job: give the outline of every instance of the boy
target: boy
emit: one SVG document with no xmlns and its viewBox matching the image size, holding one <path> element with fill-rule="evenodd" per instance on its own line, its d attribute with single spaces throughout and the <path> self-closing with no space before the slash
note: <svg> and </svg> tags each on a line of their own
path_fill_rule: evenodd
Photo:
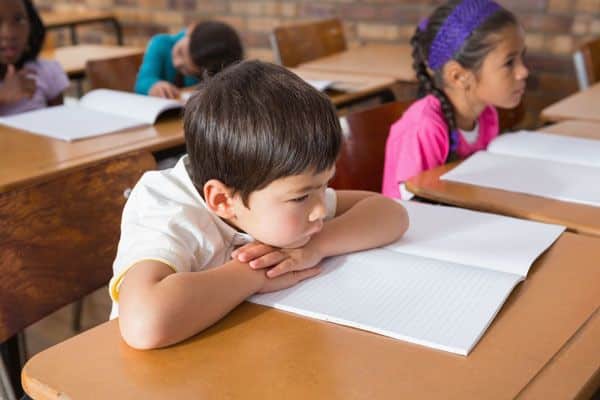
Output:
<svg viewBox="0 0 600 400">
<path fill-rule="evenodd" d="M 338 119 L 328 98 L 282 67 L 250 60 L 227 69 L 206 82 L 203 87 L 186 105 L 184 127 L 188 152 L 173 169 L 146 173 L 132 192 L 123 212 L 122 232 L 110 287 L 113 304 L 112 318 L 119 314 L 122 336 L 132 348 L 147 349 L 171 345 L 198 333 L 220 319 L 250 295 L 284 289 L 319 273 L 318 263 L 325 257 L 387 244 L 398 239 L 408 228 L 407 214 L 400 204 L 374 193 L 353 191 L 336 192 L 326 186 L 333 175 L 342 137 Z"/>
</svg>

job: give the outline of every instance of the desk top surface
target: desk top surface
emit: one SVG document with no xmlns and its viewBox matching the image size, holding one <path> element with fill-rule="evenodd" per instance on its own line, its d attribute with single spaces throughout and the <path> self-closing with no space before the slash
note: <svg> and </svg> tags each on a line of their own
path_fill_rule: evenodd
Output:
<svg viewBox="0 0 600 400">
<path fill-rule="evenodd" d="M 72 142 L 68 142 L 32 134 L 0 125 L 0 148 L 5 149 L 3 155 L 0 159 L 0 192 L 11 190 L 30 183 L 49 178 L 56 174 L 84 166 L 94 162 L 107 159 L 131 152 L 140 151 L 154 151 L 176 146 L 184 143 L 182 122 L 180 118 L 165 118 L 154 125 Z"/>
<path fill-rule="evenodd" d="M 458 164 L 450 163 L 425 172 L 407 181 L 407 188 L 418 196 L 437 202 L 478 210 L 566 226 L 570 231 L 600 236 L 600 207 L 572 203 L 520 193 L 459 183 L 450 181 L 440 180 L 441 176 Z M 583 121 L 566 121 L 551 126 L 545 127 L 540 131 L 572 136 L 600 139 L 600 124 Z"/>
<path fill-rule="evenodd" d="M 576 119 L 581 120 L 586 120 L 600 122 L 600 81 L 587 89 L 576 93 L 547 107 L 542 110 L 541 117 L 548 121 L 559 121 Z"/>
<path fill-rule="evenodd" d="M 129 348 L 120 338 L 117 321 L 111 321 L 35 355 L 25 366 L 22 377 L 26 391 L 36 399 L 137 398 L 151 399 L 174 398 L 285 399 L 330 398 L 361 399 L 398 398 L 470 398 L 503 399 L 516 397 L 553 399 L 576 396 L 584 387 L 596 386 L 600 361 L 600 342 L 589 337 L 599 330 L 600 318 L 594 316 L 600 304 L 600 270 L 596 267 L 600 254 L 600 239 L 566 232 L 533 266 L 526 280 L 517 286 L 479 343 L 467 358 L 359 330 L 297 316 L 265 307 L 244 303 L 211 328 L 183 343 L 162 350 L 138 351 Z M 547 393 L 548 397 L 535 397 L 541 393 Z"/>
<path fill-rule="evenodd" d="M 136 54 L 144 54 L 144 49 L 135 47 L 108 45 L 99 45 L 82 44 L 69 46 L 58 47 L 42 51 L 40 58 L 48 60 L 55 60 L 60 64 L 67 75 L 71 76 L 85 73 L 86 62 L 92 60 L 105 59 Z"/>
<path fill-rule="evenodd" d="M 412 49 L 409 44 L 403 45 L 370 44 L 349 49 L 345 51 L 304 63 L 300 64 L 299 68 L 338 73 L 360 73 L 375 76 L 383 76 L 390 77 L 398 81 L 411 82 L 416 82 L 416 77 L 412 65 Z"/>
</svg>

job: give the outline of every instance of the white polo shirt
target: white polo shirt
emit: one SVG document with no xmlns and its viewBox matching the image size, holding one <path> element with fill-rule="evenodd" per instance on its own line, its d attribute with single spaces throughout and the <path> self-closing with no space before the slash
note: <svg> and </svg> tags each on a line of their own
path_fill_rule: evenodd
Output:
<svg viewBox="0 0 600 400">
<path fill-rule="evenodd" d="M 116 257 L 113 266 L 113 276 L 108 287 L 113 304 L 110 319 L 118 317 L 118 291 L 124 277 L 129 268 L 143 260 L 157 260 L 169 266 L 176 272 L 184 272 L 197 271 L 222 265 L 230 260 L 231 252 L 236 248 L 253 240 L 252 236 L 237 231 L 208 209 L 204 201 L 193 184 L 186 168 L 187 154 L 171 169 L 145 173 L 132 191 L 123 211 L 121 226 L 121 234 Z M 335 215 L 336 205 L 336 192 L 328 187 L 325 197 L 328 219 Z"/>
</svg>

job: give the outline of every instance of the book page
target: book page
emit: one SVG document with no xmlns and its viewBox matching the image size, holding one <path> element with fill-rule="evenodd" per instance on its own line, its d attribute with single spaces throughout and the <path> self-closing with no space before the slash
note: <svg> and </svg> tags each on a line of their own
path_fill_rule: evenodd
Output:
<svg viewBox="0 0 600 400">
<path fill-rule="evenodd" d="M 444 175 L 440 179 L 528 194 L 564 201 L 595 206 L 600 206 L 600 168 L 561 163 L 557 162 L 495 154 L 487 152 L 478 152 Z"/>
<path fill-rule="evenodd" d="M 600 167 L 600 140 L 587 139 L 539 132 L 523 131 L 513 133 L 507 133 L 499 136 L 491 142 L 487 150 L 493 153 L 556 161 L 561 162 L 580 165 Z"/>
<path fill-rule="evenodd" d="M 286 290 L 251 297 L 249 301 L 313 318 L 362 329 L 409 342 L 463 355 L 467 355 L 479 340 L 514 287 L 522 278 L 515 275 L 403 254 L 383 249 L 376 249 L 332 258 L 324 262 L 321 274 Z"/>
<path fill-rule="evenodd" d="M 81 98 L 80 105 L 87 108 L 107 113 L 139 120 L 139 121 L 149 125 L 154 124 L 159 115 L 163 112 L 170 109 L 182 108 L 183 104 L 181 101 L 161 98 L 105 89 L 98 89 L 90 92 Z"/>
<path fill-rule="evenodd" d="M 71 141 L 115 132 L 125 129 L 137 127 L 145 124 L 138 120 L 117 115 L 92 110 L 76 105 L 66 106 L 62 105 L 18 114 L 0 119 L 0 123 L 35 134 L 47 136 L 60 140 Z"/>
<path fill-rule="evenodd" d="M 409 228 L 401 239 L 385 248 L 399 252 L 462 264 L 475 266 L 518 275 L 525 277 L 531 265 L 560 235 L 565 230 L 563 226 L 541 223 L 452 207 L 427 204 L 410 201 L 399 201 L 407 209 L 409 217 Z"/>
</svg>

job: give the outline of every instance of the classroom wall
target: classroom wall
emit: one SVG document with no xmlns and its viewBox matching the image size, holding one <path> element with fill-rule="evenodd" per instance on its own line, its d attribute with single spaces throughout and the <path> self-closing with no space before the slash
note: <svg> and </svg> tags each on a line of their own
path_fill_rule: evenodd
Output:
<svg viewBox="0 0 600 400">
<path fill-rule="evenodd" d="M 175 32 L 190 22 L 204 19 L 215 18 L 229 23 L 239 30 L 246 44 L 248 57 L 272 60 L 268 35 L 276 25 L 300 20 L 338 16 L 344 20 L 350 45 L 374 42 L 396 43 L 407 42 L 414 30 L 415 25 L 433 9 L 440 0 L 317 0 L 77 0 L 36 0 L 36 4 L 43 9 L 71 9 L 82 7 L 111 10 L 117 14 L 124 27 L 126 44 L 144 45 L 151 35 L 160 32 Z M 526 100 L 530 112 L 525 125 L 533 127 L 538 122 L 535 117 L 543 107 L 577 90 L 571 54 L 582 42 L 600 34 L 600 0 L 498 0 L 502 4 L 515 12 L 521 20 L 527 32 L 528 60 L 531 71 Z M 109 43 L 115 41 L 109 29 L 87 28 L 81 30 L 81 37 L 88 41 Z M 67 36 L 57 38 L 59 43 Z"/>
</svg>

